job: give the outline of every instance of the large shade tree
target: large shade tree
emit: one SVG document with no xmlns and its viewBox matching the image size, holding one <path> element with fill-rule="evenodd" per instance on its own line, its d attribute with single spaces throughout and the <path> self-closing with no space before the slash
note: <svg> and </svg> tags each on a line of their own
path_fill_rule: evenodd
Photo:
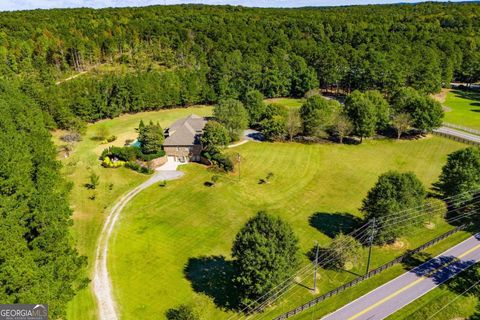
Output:
<svg viewBox="0 0 480 320">
<path fill-rule="evenodd" d="M 256 90 L 249 90 L 245 95 L 242 101 L 248 113 L 249 117 L 249 121 L 250 125 L 254 125 L 258 123 L 261 119 L 265 111 L 266 106 L 264 102 L 264 96 L 260 91 Z"/>
<path fill-rule="evenodd" d="M 363 138 L 373 136 L 376 132 L 378 120 L 378 113 L 373 102 L 363 93 L 359 91 L 353 91 L 347 98 L 345 102 L 345 111 L 353 125 L 355 133 L 363 140 Z"/>
<path fill-rule="evenodd" d="M 303 128 L 303 134 L 311 136 L 320 136 L 325 134 L 325 131 L 329 129 L 332 125 L 341 108 L 340 104 L 336 101 L 332 100 L 328 100 L 318 95 L 313 95 L 307 99 L 300 109 L 300 116 L 302 120 Z"/>
<path fill-rule="evenodd" d="M 472 199 L 476 194 L 480 194 L 480 150 L 477 148 L 468 148 L 453 152 L 448 157 L 447 162 L 443 168 L 437 185 L 444 196 L 450 198 L 452 203 L 457 206 Z"/>
<path fill-rule="evenodd" d="M 371 220 L 375 217 L 377 233 L 375 239 L 375 243 L 382 243 L 391 242 L 401 235 L 405 225 L 412 225 L 422 220 L 420 219 L 418 211 L 425 201 L 426 191 L 421 181 L 412 172 L 402 173 L 394 171 L 390 171 L 381 175 L 373 188 L 369 191 L 367 196 L 363 201 L 363 205 L 361 209 L 367 220 Z"/>
<path fill-rule="evenodd" d="M 392 104 L 396 114 L 403 113 L 410 115 L 412 122 L 412 126 L 417 129 L 424 131 L 430 131 L 441 126 L 444 115 L 441 104 L 429 96 L 424 95 L 412 88 L 408 87 L 409 88 L 403 88 L 397 91 L 392 98 Z"/>
<path fill-rule="evenodd" d="M 290 226 L 279 218 L 270 215 L 264 212 L 260 212 L 249 220 L 236 236 L 232 251 L 232 255 L 237 274 L 235 281 L 238 286 L 241 303 L 247 304 L 261 297 L 279 284 L 291 277 L 298 264 L 298 240 Z"/>
<path fill-rule="evenodd" d="M 227 146 L 230 141 L 229 131 L 220 123 L 216 121 L 208 121 L 205 126 L 203 132 L 201 140 L 203 148 L 208 152 L 214 153 L 219 151 L 222 148 Z"/>
<path fill-rule="evenodd" d="M 247 128 L 249 120 L 248 112 L 246 110 L 244 106 L 240 101 L 232 99 L 221 100 L 215 107 L 214 110 L 214 117 L 221 123 L 226 127 L 229 132 L 232 141 L 238 140 L 242 131 Z"/>
</svg>

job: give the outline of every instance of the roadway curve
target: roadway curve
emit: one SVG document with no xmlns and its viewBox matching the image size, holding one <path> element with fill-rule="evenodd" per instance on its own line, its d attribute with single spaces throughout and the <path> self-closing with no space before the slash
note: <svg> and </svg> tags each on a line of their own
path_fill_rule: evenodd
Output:
<svg viewBox="0 0 480 320">
<path fill-rule="evenodd" d="M 119 316 L 113 294 L 111 281 L 108 270 L 108 262 L 107 264 L 109 240 L 115 225 L 119 217 L 121 212 L 128 202 L 134 198 L 140 192 L 150 186 L 158 182 L 165 180 L 172 180 L 180 177 L 184 174 L 180 171 L 168 170 L 159 170 L 152 177 L 126 194 L 122 196 L 118 202 L 111 209 L 105 222 L 98 241 L 94 265 L 93 290 L 97 300 L 99 319 L 104 320 L 118 320 Z"/>
<path fill-rule="evenodd" d="M 480 233 L 471 237 L 459 244 L 447 250 L 438 256 L 383 285 L 352 302 L 340 309 L 322 318 L 324 320 L 375 320 L 383 319 L 417 299 L 467 268 L 480 261 Z"/>
</svg>

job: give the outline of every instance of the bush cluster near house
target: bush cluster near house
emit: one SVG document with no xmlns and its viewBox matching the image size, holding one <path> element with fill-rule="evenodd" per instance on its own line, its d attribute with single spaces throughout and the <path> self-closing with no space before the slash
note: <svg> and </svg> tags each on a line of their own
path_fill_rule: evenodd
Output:
<svg viewBox="0 0 480 320">
<path fill-rule="evenodd" d="M 165 152 L 162 148 L 162 144 L 164 140 L 163 130 L 159 124 L 155 124 L 151 121 L 147 126 L 141 121 L 137 130 L 139 132 L 138 141 L 140 142 L 140 146 L 129 146 L 121 147 L 111 146 L 103 150 L 100 159 L 102 162 L 102 166 L 106 168 L 116 168 L 125 166 L 135 171 L 149 174 L 154 171 L 148 166 L 138 163 L 138 161 L 148 162 L 157 158 L 165 156 Z"/>
</svg>

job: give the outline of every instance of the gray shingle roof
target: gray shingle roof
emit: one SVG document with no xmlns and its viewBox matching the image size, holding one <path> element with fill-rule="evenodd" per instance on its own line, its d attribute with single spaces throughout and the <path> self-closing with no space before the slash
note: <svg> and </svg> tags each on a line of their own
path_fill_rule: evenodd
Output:
<svg viewBox="0 0 480 320">
<path fill-rule="evenodd" d="M 207 121 L 206 119 L 197 115 L 193 114 L 185 118 L 180 119 L 173 123 L 166 131 L 167 137 L 164 142 L 164 146 L 187 146 L 189 145 L 200 144 L 199 138 L 203 132 L 203 129 Z"/>
</svg>

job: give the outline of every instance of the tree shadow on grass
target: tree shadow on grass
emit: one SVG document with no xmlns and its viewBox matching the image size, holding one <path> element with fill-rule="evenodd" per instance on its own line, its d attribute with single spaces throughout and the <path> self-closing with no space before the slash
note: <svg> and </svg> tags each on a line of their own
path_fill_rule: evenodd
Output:
<svg viewBox="0 0 480 320">
<path fill-rule="evenodd" d="M 334 213 L 318 212 L 309 217 L 309 224 L 318 230 L 331 238 L 333 238 L 340 233 L 347 234 L 351 232 L 362 224 L 363 220 L 351 214 L 347 213 Z"/>
<path fill-rule="evenodd" d="M 207 257 L 190 258 L 187 263 L 184 269 L 185 276 L 191 283 L 193 290 L 198 293 L 203 293 L 212 298 L 214 303 L 219 307 L 230 310 L 238 309 L 239 303 L 236 289 L 233 282 L 234 274 L 234 269 L 232 261 L 228 261 L 222 256 L 211 256 Z"/>
</svg>

